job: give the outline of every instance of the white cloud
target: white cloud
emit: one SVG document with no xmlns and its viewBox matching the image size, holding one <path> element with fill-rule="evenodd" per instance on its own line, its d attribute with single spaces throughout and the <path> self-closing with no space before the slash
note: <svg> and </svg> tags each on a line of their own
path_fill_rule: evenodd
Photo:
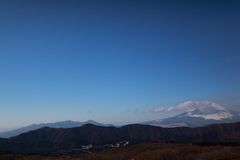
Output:
<svg viewBox="0 0 240 160">
<path fill-rule="evenodd" d="M 207 107 L 211 107 L 215 108 L 219 110 L 225 110 L 225 108 L 211 101 L 205 100 L 207 101 L 200 101 L 196 102 L 190 101 L 184 102 L 180 104 L 175 107 L 170 107 L 167 109 L 165 110 L 168 111 L 183 111 L 195 109 L 197 108 L 203 110 Z"/>
<path fill-rule="evenodd" d="M 163 107 L 157 107 L 159 108 L 154 107 L 150 107 L 147 111 L 149 113 L 154 113 L 161 112 L 165 111 L 165 108 Z"/>
<path fill-rule="evenodd" d="M 193 110 L 198 108 L 199 109 L 203 111 L 209 107 L 212 107 L 218 110 L 225 110 L 225 108 L 211 101 L 206 100 L 204 101 L 200 101 L 194 102 L 192 101 L 188 101 L 181 103 L 178 105 L 174 107 L 172 106 L 166 109 L 164 107 L 160 107 L 156 108 L 157 107 L 152 107 L 148 108 L 146 112 L 139 112 L 139 110 L 137 107 L 134 111 L 134 113 L 154 113 L 163 112 L 180 111 L 188 111 Z"/>
<path fill-rule="evenodd" d="M 150 113 L 154 112 L 155 108 L 156 107 L 149 107 L 151 108 L 147 109 L 147 112 Z"/>
<path fill-rule="evenodd" d="M 163 107 L 159 107 L 155 109 L 155 112 L 161 112 L 165 111 L 165 108 Z"/>
</svg>

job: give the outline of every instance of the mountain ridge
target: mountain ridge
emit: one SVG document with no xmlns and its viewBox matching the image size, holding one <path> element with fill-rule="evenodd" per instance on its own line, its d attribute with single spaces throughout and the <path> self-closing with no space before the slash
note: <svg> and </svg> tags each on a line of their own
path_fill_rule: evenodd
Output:
<svg viewBox="0 0 240 160">
<path fill-rule="evenodd" d="M 20 135 L 6 139 L 0 139 L 0 147 L 17 153 L 51 153 L 49 152 L 58 153 L 61 151 L 67 153 L 72 153 L 73 151 L 78 149 L 81 150 L 81 146 L 86 145 L 97 146 L 109 144 L 114 144 L 125 141 L 129 145 L 152 141 L 175 141 L 183 143 L 202 142 L 240 142 L 240 122 L 237 123 L 215 124 L 202 127 L 192 128 L 187 127 L 165 128 L 154 126 L 148 125 L 134 124 L 123 126 L 118 128 L 113 126 L 108 127 L 98 126 L 91 124 L 86 124 L 80 127 L 68 128 L 52 128 L 46 127 L 20 134 Z"/>
<path fill-rule="evenodd" d="M 19 134 L 27 132 L 33 130 L 43 127 L 60 128 L 67 128 L 78 127 L 83 125 L 89 123 L 101 126 L 113 126 L 110 124 L 102 124 L 92 120 L 89 120 L 84 122 L 80 122 L 76 121 L 66 120 L 67 121 L 63 121 L 51 123 L 46 123 L 34 124 L 24 127 L 23 127 L 16 129 L 8 131 L 2 132 L 0 132 L 0 138 L 8 138 L 19 135 Z"/>
</svg>

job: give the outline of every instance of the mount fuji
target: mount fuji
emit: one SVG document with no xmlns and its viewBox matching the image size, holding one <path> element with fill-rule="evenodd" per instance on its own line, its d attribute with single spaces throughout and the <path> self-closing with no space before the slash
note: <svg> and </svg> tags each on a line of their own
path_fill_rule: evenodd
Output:
<svg viewBox="0 0 240 160">
<path fill-rule="evenodd" d="M 170 110 L 180 110 L 181 108 L 188 109 L 186 112 L 180 114 L 173 117 L 161 119 L 154 120 L 141 123 L 142 124 L 146 124 L 164 127 L 178 127 L 182 126 L 191 127 L 196 127 L 203 126 L 211 124 L 215 124 L 228 123 L 239 122 L 240 120 L 240 112 L 230 110 L 215 103 L 210 101 L 194 102 L 191 101 L 183 103 L 176 107 L 171 107 Z"/>
</svg>

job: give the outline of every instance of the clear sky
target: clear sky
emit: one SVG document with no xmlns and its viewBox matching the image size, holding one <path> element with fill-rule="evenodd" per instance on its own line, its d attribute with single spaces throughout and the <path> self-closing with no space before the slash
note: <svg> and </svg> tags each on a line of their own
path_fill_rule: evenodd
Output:
<svg viewBox="0 0 240 160">
<path fill-rule="evenodd" d="M 164 118 L 178 114 L 180 112 L 147 112 L 153 108 L 167 109 L 187 101 L 212 101 L 229 109 L 240 111 L 240 0 L 214 0 L 184 1 L 136 0 L 0 0 L 0 128 L 6 128 L 24 126 L 36 123 L 44 123 L 68 120 L 81 121 L 92 119 L 101 123 L 131 123 Z"/>
</svg>

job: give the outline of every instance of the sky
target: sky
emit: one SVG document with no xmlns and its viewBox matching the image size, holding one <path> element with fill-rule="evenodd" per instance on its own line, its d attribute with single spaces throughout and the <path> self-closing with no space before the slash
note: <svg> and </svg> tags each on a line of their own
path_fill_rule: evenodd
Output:
<svg viewBox="0 0 240 160">
<path fill-rule="evenodd" d="M 240 0 L 198 0 L 194 1 L 164 0 L 52 0 L 0 0 L 0 129 L 25 126 L 35 123 L 45 123 L 69 120 L 82 122 L 91 119 L 101 123 L 109 123 L 113 124 L 142 122 L 150 120 L 171 117 L 184 111 L 170 111 L 169 108 L 190 101 L 194 102 L 211 101 L 219 105 L 240 112 Z"/>
</svg>

